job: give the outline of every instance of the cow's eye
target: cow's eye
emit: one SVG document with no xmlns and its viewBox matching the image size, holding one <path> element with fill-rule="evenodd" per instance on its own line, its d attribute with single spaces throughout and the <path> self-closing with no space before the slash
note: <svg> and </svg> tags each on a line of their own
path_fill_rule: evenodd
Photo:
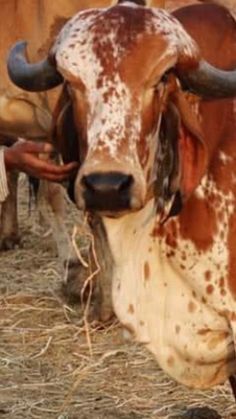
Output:
<svg viewBox="0 0 236 419">
<path fill-rule="evenodd" d="M 167 72 L 165 72 L 162 76 L 160 80 L 160 82 L 165 83 L 167 82 L 169 73 Z"/>
<path fill-rule="evenodd" d="M 166 72 L 165 72 L 154 86 L 154 88 L 157 92 L 158 91 L 162 90 L 164 84 L 166 84 L 168 80 L 169 71 L 168 71 Z"/>
</svg>

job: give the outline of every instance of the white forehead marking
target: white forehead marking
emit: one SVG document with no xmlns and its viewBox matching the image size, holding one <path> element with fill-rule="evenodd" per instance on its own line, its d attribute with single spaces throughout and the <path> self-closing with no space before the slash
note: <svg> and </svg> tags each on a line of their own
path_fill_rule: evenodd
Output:
<svg viewBox="0 0 236 419">
<path fill-rule="evenodd" d="M 139 24 L 130 25 L 131 19 L 127 20 L 127 13 L 124 9 L 131 8 L 131 4 L 127 2 L 119 6 L 106 9 L 94 9 L 81 12 L 72 18 L 65 26 L 61 32 L 54 47 L 58 69 L 66 76 L 78 78 L 84 84 L 86 91 L 86 98 L 89 104 L 88 127 L 88 140 L 90 148 L 106 148 L 110 155 L 114 158 L 119 155 L 118 149 L 124 138 L 128 136 L 131 150 L 138 139 L 141 126 L 139 107 L 141 107 L 141 102 L 136 104 L 136 117 L 132 108 L 131 95 L 129 88 L 121 79 L 118 69 L 119 64 L 129 51 L 129 47 L 145 35 L 150 35 L 158 33 L 168 41 L 168 54 L 177 55 L 181 47 L 187 55 L 193 56 L 197 50 L 195 44 L 185 31 L 177 20 L 163 10 L 155 9 L 149 9 L 135 5 L 135 13 L 139 13 L 137 19 Z M 128 31 L 130 42 L 124 41 L 122 34 Z"/>
</svg>

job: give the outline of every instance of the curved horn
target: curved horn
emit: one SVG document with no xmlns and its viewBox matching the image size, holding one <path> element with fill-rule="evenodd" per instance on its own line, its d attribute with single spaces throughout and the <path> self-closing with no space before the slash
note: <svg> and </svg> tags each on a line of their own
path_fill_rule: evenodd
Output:
<svg viewBox="0 0 236 419">
<path fill-rule="evenodd" d="M 32 64 L 28 63 L 25 54 L 26 47 L 27 43 L 24 41 L 20 41 L 15 44 L 10 51 L 7 63 L 8 74 L 12 82 L 19 87 L 23 89 L 28 91 L 35 92 L 43 91 L 54 88 L 63 82 L 63 78 L 53 65 L 48 58 L 38 63 Z"/>
<path fill-rule="evenodd" d="M 202 96 L 206 98 L 224 98 L 231 97 L 236 95 L 236 70 L 230 71 L 226 71 L 215 68 L 204 60 L 200 60 L 197 67 L 195 69 L 187 70 L 177 69 L 178 76 L 180 80 L 183 87 L 188 90 L 198 95 Z"/>
</svg>

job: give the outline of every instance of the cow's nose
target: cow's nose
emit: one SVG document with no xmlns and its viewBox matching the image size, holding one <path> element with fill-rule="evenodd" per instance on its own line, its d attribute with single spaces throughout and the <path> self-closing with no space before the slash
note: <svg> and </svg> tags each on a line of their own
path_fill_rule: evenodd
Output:
<svg viewBox="0 0 236 419">
<path fill-rule="evenodd" d="M 114 211 L 126 209 L 130 208 L 131 188 L 134 180 L 132 175 L 126 174 L 119 172 L 97 173 L 96 172 L 82 177 L 82 183 L 84 190 L 84 197 L 87 208 L 96 210 L 105 211 Z"/>
<path fill-rule="evenodd" d="M 113 172 L 106 174 L 94 173 L 83 177 L 82 181 L 84 186 L 89 190 L 93 192 L 104 193 L 117 192 L 121 192 L 126 190 L 130 188 L 133 179 L 132 176 L 117 172 Z"/>
</svg>

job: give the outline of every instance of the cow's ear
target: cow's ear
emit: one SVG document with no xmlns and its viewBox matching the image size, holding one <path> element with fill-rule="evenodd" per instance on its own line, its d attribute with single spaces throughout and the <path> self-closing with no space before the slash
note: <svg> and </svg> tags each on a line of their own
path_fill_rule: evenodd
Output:
<svg viewBox="0 0 236 419">
<path fill-rule="evenodd" d="M 65 84 L 56 106 L 53 116 L 52 133 L 52 140 L 56 150 L 58 151 L 61 156 L 64 163 L 68 163 L 74 161 L 80 162 L 79 149 L 79 140 L 74 121 L 72 102 L 67 90 L 66 84 Z M 67 191 L 73 202 L 74 200 L 74 184 L 75 178 L 71 178 L 66 185 Z"/>
<path fill-rule="evenodd" d="M 178 143 L 179 154 L 180 172 L 180 188 L 181 194 L 185 200 L 189 197 L 200 183 L 201 179 L 206 171 L 207 163 L 207 153 L 206 148 L 203 142 L 191 131 L 183 124 L 180 129 Z"/>
<path fill-rule="evenodd" d="M 160 202 L 167 201 L 172 197 L 170 209 L 168 215 L 164 220 L 179 214 L 185 201 L 189 198 L 199 184 L 206 170 L 208 159 L 208 154 L 206 145 L 205 145 L 201 131 L 201 125 L 198 112 L 198 99 L 194 96 L 181 91 L 176 80 L 172 77 L 168 87 L 167 101 L 162 120 L 159 141 L 160 141 L 159 148 L 163 157 L 160 159 L 162 163 L 159 168 L 159 172 L 157 178 L 163 180 L 157 184 L 156 190 L 157 202 L 157 209 L 162 208 L 159 203 L 158 197 L 161 197 Z M 167 184 L 163 181 L 168 175 L 168 189 L 163 191 L 163 186 Z M 158 188 L 161 183 L 162 189 Z"/>
<path fill-rule="evenodd" d="M 55 147 L 62 157 L 64 163 L 68 163 L 72 161 L 80 162 L 78 136 L 75 125 L 73 111 L 72 102 L 68 92 L 66 84 L 65 84 L 56 106 L 53 116 L 52 135 L 52 140 Z"/>
<path fill-rule="evenodd" d="M 199 117 L 197 99 L 191 95 L 178 90 L 174 96 L 174 102 L 178 111 L 180 123 L 178 129 L 178 145 L 179 167 L 179 189 L 184 202 L 190 196 L 199 184 L 206 170 L 208 161 L 208 154 L 206 145 L 203 139 Z"/>
</svg>

